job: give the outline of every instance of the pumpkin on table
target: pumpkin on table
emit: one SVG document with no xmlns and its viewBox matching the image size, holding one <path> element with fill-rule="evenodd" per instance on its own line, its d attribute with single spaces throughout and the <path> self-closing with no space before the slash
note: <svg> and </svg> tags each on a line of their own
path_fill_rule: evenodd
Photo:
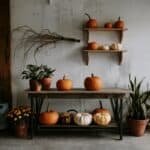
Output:
<svg viewBox="0 0 150 150">
<path fill-rule="evenodd" d="M 99 101 L 100 105 L 100 108 L 98 108 L 94 109 L 93 113 L 92 111 L 93 117 L 94 122 L 98 125 L 106 126 L 110 123 L 111 119 L 111 117 L 110 113 L 108 109 L 103 108 L 102 103 L 103 102 Z"/>
<path fill-rule="evenodd" d="M 89 28 L 94 28 L 98 27 L 98 24 L 96 19 L 92 18 L 91 17 L 89 14 L 85 13 L 85 14 L 89 19 L 86 23 L 86 27 Z"/>
<path fill-rule="evenodd" d="M 74 120 L 75 124 L 79 125 L 80 126 L 87 126 L 91 124 L 92 122 L 92 115 L 90 113 L 80 112 L 74 115 Z"/>
<path fill-rule="evenodd" d="M 67 91 L 72 89 L 73 85 L 72 80 L 66 78 L 65 74 L 63 77 L 63 79 L 59 79 L 56 84 L 57 89 L 61 91 Z"/>
<path fill-rule="evenodd" d="M 92 72 L 91 77 L 86 77 L 86 79 L 84 81 L 84 86 L 86 90 L 91 90 L 95 91 L 100 90 L 103 86 L 102 79 L 100 77 L 96 76 L 95 76 Z"/>
<path fill-rule="evenodd" d="M 59 119 L 59 113 L 56 111 L 52 110 L 48 110 L 49 106 L 49 105 L 48 103 L 47 110 L 46 112 L 42 112 L 39 117 L 39 122 L 44 125 L 53 125 L 57 124 L 57 123 Z"/>
</svg>

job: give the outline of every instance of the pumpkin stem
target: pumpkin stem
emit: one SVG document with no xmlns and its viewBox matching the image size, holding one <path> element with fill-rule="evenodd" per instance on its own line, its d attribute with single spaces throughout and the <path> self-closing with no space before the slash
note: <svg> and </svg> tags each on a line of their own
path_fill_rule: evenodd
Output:
<svg viewBox="0 0 150 150">
<path fill-rule="evenodd" d="M 94 77 L 94 75 L 95 74 L 91 73 L 91 77 Z"/>
<path fill-rule="evenodd" d="M 102 101 L 100 99 L 99 101 L 100 109 L 103 109 Z"/>
<path fill-rule="evenodd" d="M 66 79 L 66 75 L 64 75 L 63 78 L 64 81 Z"/>
<path fill-rule="evenodd" d="M 89 14 L 87 13 L 84 14 L 89 18 L 90 21 L 91 18 Z"/>
<path fill-rule="evenodd" d="M 121 19 L 120 15 L 118 18 L 118 21 L 122 20 Z"/>
<path fill-rule="evenodd" d="M 49 107 L 50 103 L 48 101 L 47 109 L 47 113 L 49 111 Z"/>
</svg>

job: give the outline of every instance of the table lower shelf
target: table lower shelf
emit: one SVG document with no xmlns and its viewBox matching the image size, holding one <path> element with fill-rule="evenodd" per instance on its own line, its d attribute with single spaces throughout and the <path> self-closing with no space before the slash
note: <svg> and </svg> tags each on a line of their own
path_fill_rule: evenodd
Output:
<svg viewBox="0 0 150 150">
<path fill-rule="evenodd" d="M 118 128 L 117 124 L 116 123 L 112 123 L 106 126 L 102 126 L 93 124 L 88 126 L 84 126 L 74 125 L 60 125 L 62 124 L 54 125 L 43 125 L 39 124 L 38 127 L 38 129 L 44 129 L 42 130 L 46 129 L 44 130 L 49 129 L 54 129 L 52 130 L 57 129 L 55 130 L 59 129 L 62 130 L 60 129 L 64 130 L 65 129 L 70 130 L 68 129 L 76 130 L 80 129 L 80 130 L 84 129 L 82 130 L 86 129 L 84 130 L 89 129 L 94 129 L 95 131 L 95 129 L 99 130 L 103 129 L 101 130 L 106 129 L 111 129 Z"/>
</svg>

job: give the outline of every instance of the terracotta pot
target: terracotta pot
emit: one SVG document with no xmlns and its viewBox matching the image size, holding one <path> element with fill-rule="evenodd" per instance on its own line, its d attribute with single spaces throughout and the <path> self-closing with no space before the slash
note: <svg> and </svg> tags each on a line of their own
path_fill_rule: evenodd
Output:
<svg viewBox="0 0 150 150">
<path fill-rule="evenodd" d="M 135 136 L 140 137 L 138 136 L 143 136 L 145 132 L 146 127 L 148 123 L 149 119 L 143 120 L 136 120 L 128 119 L 127 123 L 128 121 L 128 124 L 130 133 Z"/>
<path fill-rule="evenodd" d="M 15 135 L 20 138 L 27 138 L 28 134 L 28 126 L 26 122 L 24 121 L 22 121 L 18 123 L 15 125 Z"/>
<path fill-rule="evenodd" d="M 42 86 L 41 85 L 39 81 L 35 80 L 30 80 L 29 83 L 31 92 L 32 91 L 41 91 Z"/>
<path fill-rule="evenodd" d="M 42 86 L 42 90 L 49 90 L 51 86 L 52 78 L 48 77 L 46 77 L 42 79 L 41 78 L 40 82 Z"/>
</svg>

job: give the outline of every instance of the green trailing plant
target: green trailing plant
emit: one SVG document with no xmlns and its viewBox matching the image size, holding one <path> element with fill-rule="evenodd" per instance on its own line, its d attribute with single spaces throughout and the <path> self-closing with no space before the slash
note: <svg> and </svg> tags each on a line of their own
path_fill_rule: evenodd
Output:
<svg viewBox="0 0 150 150">
<path fill-rule="evenodd" d="M 148 90 L 148 89 L 144 91 L 142 90 L 142 86 L 143 80 L 137 81 L 137 78 L 136 77 L 132 78 L 131 79 L 131 75 L 129 75 L 129 89 L 133 92 L 131 93 L 130 94 L 129 98 L 127 102 L 128 102 L 128 118 L 131 119 L 140 120 L 144 120 L 148 118 L 148 115 L 150 110 L 150 106 L 148 102 L 150 98 L 150 90 Z"/>
<path fill-rule="evenodd" d="M 22 79 L 37 80 L 41 79 L 43 75 L 43 74 L 44 73 L 40 72 L 40 66 L 29 64 L 26 66 L 26 70 L 25 70 L 21 73 L 22 75 Z"/>
<path fill-rule="evenodd" d="M 40 73 L 42 77 L 43 78 L 47 78 L 53 76 L 53 74 L 56 70 L 51 68 L 46 65 L 41 65 L 40 68 Z"/>
</svg>

